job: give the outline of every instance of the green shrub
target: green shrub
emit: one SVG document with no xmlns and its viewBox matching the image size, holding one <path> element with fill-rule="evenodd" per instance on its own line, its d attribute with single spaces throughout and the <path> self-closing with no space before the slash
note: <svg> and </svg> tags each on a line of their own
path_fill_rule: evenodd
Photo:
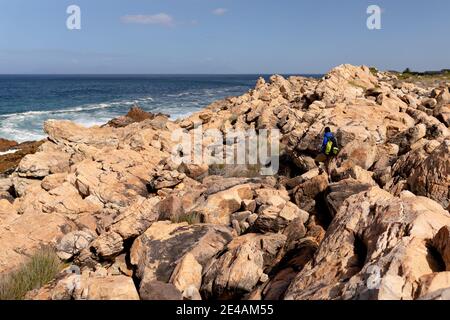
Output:
<svg viewBox="0 0 450 320">
<path fill-rule="evenodd" d="M 242 171 L 242 176 L 245 177 L 250 178 L 257 177 L 261 176 L 261 172 L 262 166 L 259 164 L 256 164 L 252 165 L 247 165 L 247 168 Z"/>
<path fill-rule="evenodd" d="M 225 164 L 212 164 L 209 166 L 208 173 L 210 175 L 214 175 L 221 176 L 225 175 Z"/>
<path fill-rule="evenodd" d="M 348 82 L 351 86 L 355 87 L 360 88 L 364 90 L 366 90 L 366 87 L 359 83 L 355 81 L 350 81 Z"/>
<path fill-rule="evenodd" d="M 26 293 L 29 291 L 40 288 L 55 278 L 62 268 L 61 262 L 53 249 L 49 248 L 43 248 L 37 252 L 25 263 L 17 270 L 6 275 L 0 277 L 0 300 L 20 300 L 24 298 Z"/>
<path fill-rule="evenodd" d="M 260 173 L 262 166 L 261 164 L 212 164 L 209 168 L 209 175 L 215 175 L 224 177 L 228 178 L 233 177 L 240 177 L 251 178 L 260 177 L 262 173 Z"/>
<path fill-rule="evenodd" d="M 189 212 L 191 213 L 186 213 L 179 216 L 173 218 L 172 221 L 173 223 L 177 223 L 186 222 L 190 225 L 197 224 L 202 222 L 202 217 L 200 213 L 196 212 Z"/>
<path fill-rule="evenodd" d="M 377 68 L 373 67 L 370 67 L 369 69 L 372 75 L 376 76 L 378 73 L 378 72 Z"/>
<path fill-rule="evenodd" d="M 238 116 L 235 114 L 232 115 L 228 118 L 230 119 L 228 119 L 231 125 L 235 125 L 238 119 Z"/>
</svg>

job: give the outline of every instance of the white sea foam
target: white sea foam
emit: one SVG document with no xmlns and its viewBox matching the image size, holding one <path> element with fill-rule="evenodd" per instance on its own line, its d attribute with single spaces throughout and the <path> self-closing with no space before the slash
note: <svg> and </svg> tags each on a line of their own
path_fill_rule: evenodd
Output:
<svg viewBox="0 0 450 320">
<path fill-rule="evenodd" d="M 73 108 L 54 110 L 33 111 L 29 111 L 23 112 L 0 115 L 0 118 L 7 118 L 24 116 L 41 115 L 61 114 L 70 113 L 74 113 L 88 111 L 92 111 L 96 110 L 109 108 L 122 105 L 133 105 L 142 101 L 153 101 L 153 98 L 149 97 L 130 101 L 120 101 L 116 102 L 104 103 L 85 105 Z"/>
<path fill-rule="evenodd" d="M 7 150 L 9 151 L 1 152 L 0 151 L 0 156 L 10 154 L 16 153 L 18 150 Z"/>
<path fill-rule="evenodd" d="M 207 88 L 201 88 L 178 93 L 163 94 L 156 98 L 149 96 L 126 100 L 106 102 L 94 104 L 87 104 L 65 109 L 52 110 L 30 111 L 7 114 L 0 115 L 0 137 L 18 141 L 19 142 L 42 139 L 46 136 L 42 129 L 44 121 L 51 119 L 63 120 L 69 120 L 87 127 L 104 124 L 115 117 L 125 114 L 130 107 L 137 104 L 147 111 L 169 114 L 173 120 L 179 119 L 190 115 L 217 99 L 224 96 L 230 92 L 236 92 L 241 87 L 235 87 L 219 88 L 215 89 Z M 28 108 L 33 110 L 33 107 Z"/>
</svg>

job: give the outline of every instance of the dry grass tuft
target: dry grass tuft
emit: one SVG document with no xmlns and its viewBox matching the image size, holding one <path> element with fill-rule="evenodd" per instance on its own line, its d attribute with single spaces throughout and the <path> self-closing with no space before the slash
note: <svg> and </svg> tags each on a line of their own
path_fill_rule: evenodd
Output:
<svg viewBox="0 0 450 320">
<path fill-rule="evenodd" d="M 62 263 L 52 248 L 43 248 L 37 252 L 25 263 L 17 270 L 6 275 L 0 277 L 0 300 L 20 300 L 24 299 L 26 293 L 29 291 L 40 288 L 55 278 L 58 273 L 62 268 Z"/>
</svg>

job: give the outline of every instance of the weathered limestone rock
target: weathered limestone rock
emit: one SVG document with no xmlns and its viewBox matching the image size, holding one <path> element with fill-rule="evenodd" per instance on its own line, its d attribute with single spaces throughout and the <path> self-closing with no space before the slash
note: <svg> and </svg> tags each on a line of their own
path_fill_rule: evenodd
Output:
<svg viewBox="0 0 450 320">
<path fill-rule="evenodd" d="M 106 232 L 101 235 L 91 243 L 91 247 L 96 255 L 100 257 L 105 259 L 112 258 L 116 256 L 121 253 L 124 248 L 123 245 L 123 239 L 118 233 L 114 232 Z"/>
<path fill-rule="evenodd" d="M 316 89 L 316 93 L 322 98 L 320 99 L 328 104 L 345 101 L 351 101 L 363 96 L 365 90 L 376 86 L 378 82 L 376 77 L 371 74 L 369 68 L 365 67 L 359 67 L 348 65 L 342 65 L 333 69 L 318 86 Z"/>
<path fill-rule="evenodd" d="M 58 173 L 56 174 L 52 174 L 48 176 L 47 176 L 42 180 L 41 185 L 42 189 L 49 191 L 56 188 L 60 186 L 65 182 L 67 175 L 66 173 Z"/>
<path fill-rule="evenodd" d="M 360 182 L 351 178 L 349 179 L 342 180 L 336 183 L 330 184 L 327 190 L 326 201 L 330 214 L 334 217 L 345 200 L 351 196 L 362 192 L 367 190 L 371 188 L 371 185 Z"/>
<path fill-rule="evenodd" d="M 186 178 L 186 174 L 175 171 L 164 170 L 162 171 L 158 171 L 154 174 L 153 178 L 149 183 L 149 184 L 153 190 L 158 190 L 166 188 L 172 188 L 178 185 Z"/>
<path fill-rule="evenodd" d="M 132 278 L 121 275 L 117 276 L 96 276 L 95 274 L 85 273 L 80 275 L 76 274 L 66 273 L 65 270 L 58 280 L 45 286 L 38 290 L 27 294 L 27 299 L 38 300 L 139 300 L 139 296 L 133 282 Z"/>
<path fill-rule="evenodd" d="M 158 301 L 165 300 L 183 300 L 181 292 L 173 285 L 159 281 L 154 280 L 154 281 L 145 282 L 141 283 L 139 293 L 142 300 L 160 300 Z"/>
<path fill-rule="evenodd" d="M 253 192 L 251 186 L 247 184 L 248 185 L 241 185 L 210 195 L 207 199 L 205 203 L 195 209 L 195 211 L 202 213 L 205 222 L 208 223 L 228 225 L 231 224 L 230 215 L 240 209 L 243 200 L 253 200 Z"/>
<path fill-rule="evenodd" d="M 328 177 L 326 173 L 323 173 L 301 184 L 294 189 L 294 196 L 296 205 L 301 209 L 310 213 L 314 212 L 316 204 L 316 197 L 320 196 L 328 187 Z"/>
<path fill-rule="evenodd" d="M 365 141 L 369 140 L 371 136 L 367 129 L 363 126 L 348 125 L 348 126 L 339 127 L 336 133 L 336 138 L 339 144 L 343 146 L 345 146 L 350 143 L 354 141 Z"/>
<path fill-rule="evenodd" d="M 266 233 L 267 232 L 272 232 L 276 233 L 284 229 L 292 221 L 296 219 L 300 219 L 303 224 L 308 220 L 309 214 L 305 211 L 299 208 L 291 202 L 286 202 L 281 208 L 271 205 L 267 206 L 263 206 L 258 214 L 258 218 L 251 225 L 251 231 L 254 232 Z"/>
<path fill-rule="evenodd" d="M 39 200 L 42 204 L 42 211 L 46 213 L 51 213 L 55 212 L 67 215 L 78 215 L 85 212 L 93 213 L 97 212 L 101 210 L 102 206 L 88 201 L 84 201 L 76 189 L 70 183 L 66 182 L 61 185 L 51 190 L 47 194 L 42 191 L 41 194 L 42 195 Z"/>
<path fill-rule="evenodd" d="M 97 127 L 87 128 L 69 121 L 65 121 L 49 120 L 44 123 L 44 130 L 48 135 L 49 139 L 57 144 L 70 146 L 79 144 L 83 144 L 100 149 L 108 147 L 117 147 L 119 142 L 116 132 L 113 128 L 106 127 L 104 128 Z"/>
<path fill-rule="evenodd" d="M 263 275 L 269 271 L 278 252 L 285 242 L 286 236 L 279 234 L 271 234 L 259 235 L 250 233 L 237 238 L 228 244 L 226 252 L 206 268 L 203 281 L 202 290 L 203 294 L 207 297 L 217 299 L 228 299 L 241 297 L 245 294 L 251 292 L 263 277 Z"/>
<path fill-rule="evenodd" d="M 351 164 L 359 166 L 363 169 L 368 170 L 374 163 L 376 159 L 377 154 L 377 150 L 376 145 L 372 142 L 368 141 L 364 142 L 358 141 L 353 141 L 343 147 L 339 154 L 335 159 L 337 167 L 343 166 L 346 162 L 350 162 Z"/>
<path fill-rule="evenodd" d="M 200 291 L 202 280 L 202 273 L 203 269 L 202 265 L 198 263 L 196 259 L 191 253 L 187 253 L 178 264 L 172 274 L 170 281 L 181 292 L 182 292 L 184 297 L 189 296 L 189 290 L 192 290 L 191 286 Z"/>
<path fill-rule="evenodd" d="M 159 216 L 158 208 L 157 206 L 160 200 L 157 196 L 152 198 L 139 198 L 138 200 L 125 210 L 125 212 L 117 217 L 110 228 L 110 231 L 117 233 L 125 240 L 139 236 L 148 229 L 152 223 L 158 220 Z"/>
<path fill-rule="evenodd" d="M 334 181 L 338 181 L 351 178 L 356 180 L 362 183 L 371 185 L 376 186 L 377 184 L 373 178 L 374 173 L 370 171 L 362 169 L 361 167 L 350 162 L 345 162 L 342 166 L 332 170 L 331 172 L 332 180 Z"/>
<path fill-rule="evenodd" d="M 417 297 L 419 299 L 423 298 L 430 299 L 430 297 L 438 294 L 444 290 L 448 290 L 450 287 L 450 272 L 440 272 L 429 274 L 422 276 L 419 280 L 419 287 Z"/>
<path fill-rule="evenodd" d="M 419 195 L 426 196 L 438 202 L 446 209 L 450 209 L 450 156 L 449 158 L 450 150 L 450 140 L 446 140 L 417 167 L 413 169 L 412 173 L 408 180 L 408 184 L 413 192 Z"/>
<path fill-rule="evenodd" d="M 151 163 L 147 163 L 143 156 L 137 152 L 130 150 L 126 152 L 117 150 L 97 157 L 96 161 L 87 159 L 75 164 L 73 168 L 74 176 L 72 183 L 84 197 L 92 196 L 96 198 L 101 202 L 105 204 L 111 204 L 122 209 L 124 209 L 140 197 L 147 196 L 148 192 L 146 183 L 150 178 L 150 173 Z"/>
<path fill-rule="evenodd" d="M 208 174 L 209 166 L 206 164 L 201 165 L 197 164 L 190 164 L 182 163 L 178 169 L 179 172 L 184 173 L 189 177 L 195 180 L 199 180 L 206 176 Z"/>
<path fill-rule="evenodd" d="M 88 247 L 90 243 L 95 237 L 89 230 L 85 230 L 81 231 L 75 231 L 65 235 L 59 242 L 56 247 L 57 251 L 57 255 L 63 260 L 69 260 L 75 255 L 79 253 L 84 249 Z"/>
<path fill-rule="evenodd" d="M 60 214 L 49 214 L 36 213 L 32 214 L 25 214 L 0 224 L 0 240 L 2 244 L 2 250 L 0 250 L 0 273 L 6 273 L 14 269 L 27 260 L 27 258 L 40 248 L 44 246 L 54 246 L 63 235 L 76 229 L 75 225 Z"/>
<path fill-rule="evenodd" d="M 435 108 L 433 112 L 434 117 L 435 117 L 445 125 L 448 127 L 450 127 L 450 103 L 446 103 L 448 104 L 443 104 Z"/>
<path fill-rule="evenodd" d="M 17 171 L 19 176 L 23 177 L 38 178 L 42 178 L 47 176 L 51 174 L 60 173 L 68 171 L 69 167 L 69 163 L 70 155 L 64 152 L 54 151 L 56 152 L 40 152 L 33 154 L 28 155 L 23 158 L 19 164 Z"/>
<path fill-rule="evenodd" d="M 187 223 L 173 224 L 167 221 L 163 221 L 155 223 L 133 242 L 130 254 L 132 264 L 137 267 L 136 272 L 136 276 L 144 283 L 156 280 L 168 283 L 171 276 L 177 266 L 188 253 L 194 257 L 198 264 L 204 267 L 232 238 L 231 232 L 229 228 L 223 226 L 206 224 L 188 225 Z"/>
<path fill-rule="evenodd" d="M 139 296 L 138 294 L 132 278 L 124 276 L 108 276 L 103 278 L 102 277 L 96 278 L 89 278 L 85 287 L 85 292 L 82 293 L 83 299 L 86 294 L 86 300 L 139 300 Z"/>
<path fill-rule="evenodd" d="M 426 243 L 433 238 L 441 227 L 450 223 L 450 214 L 434 201 L 405 192 L 398 199 L 376 187 L 373 187 L 367 191 L 349 197 L 340 208 L 328 230 L 327 236 L 321 244 L 314 258 L 314 263 L 308 263 L 291 284 L 286 295 L 286 299 L 413 299 L 417 290 L 417 283 L 420 277 L 440 270 L 437 261 L 433 259 Z"/>
<path fill-rule="evenodd" d="M 289 239 L 289 234 L 285 248 L 279 252 L 279 256 L 282 255 L 282 259 L 278 265 L 279 270 L 271 280 L 267 284 L 262 291 L 262 295 L 265 300 L 278 300 L 282 299 L 291 282 L 295 277 L 312 258 L 318 247 L 318 243 L 313 239 L 309 237 L 298 239 Z"/>
<path fill-rule="evenodd" d="M 17 212 L 12 204 L 6 199 L 0 199 L 0 225 L 6 224 L 10 221 L 16 218 L 17 218 Z"/>
<path fill-rule="evenodd" d="M 440 255 L 445 265 L 445 267 L 446 271 L 450 271 L 450 226 L 443 226 L 439 231 L 433 239 L 432 238 L 431 245 L 434 249 L 435 248 Z"/>
</svg>

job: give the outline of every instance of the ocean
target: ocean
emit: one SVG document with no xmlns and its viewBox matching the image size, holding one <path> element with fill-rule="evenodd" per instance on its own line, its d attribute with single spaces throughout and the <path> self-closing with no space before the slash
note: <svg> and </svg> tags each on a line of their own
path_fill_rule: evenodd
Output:
<svg viewBox="0 0 450 320">
<path fill-rule="evenodd" d="M 214 101 L 225 97 L 242 95 L 254 86 L 259 76 L 269 79 L 269 75 L 104 75 L 0 75 L 0 137 L 20 142 L 40 139 L 46 136 L 42 129 L 44 121 L 51 119 L 61 119 L 70 120 L 85 126 L 101 125 L 118 116 L 126 114 L 130 107 L 136 104 L 146 111 L 169 114 L 174 119 L 186 116 L 205 107 Z"/>
</svg>

